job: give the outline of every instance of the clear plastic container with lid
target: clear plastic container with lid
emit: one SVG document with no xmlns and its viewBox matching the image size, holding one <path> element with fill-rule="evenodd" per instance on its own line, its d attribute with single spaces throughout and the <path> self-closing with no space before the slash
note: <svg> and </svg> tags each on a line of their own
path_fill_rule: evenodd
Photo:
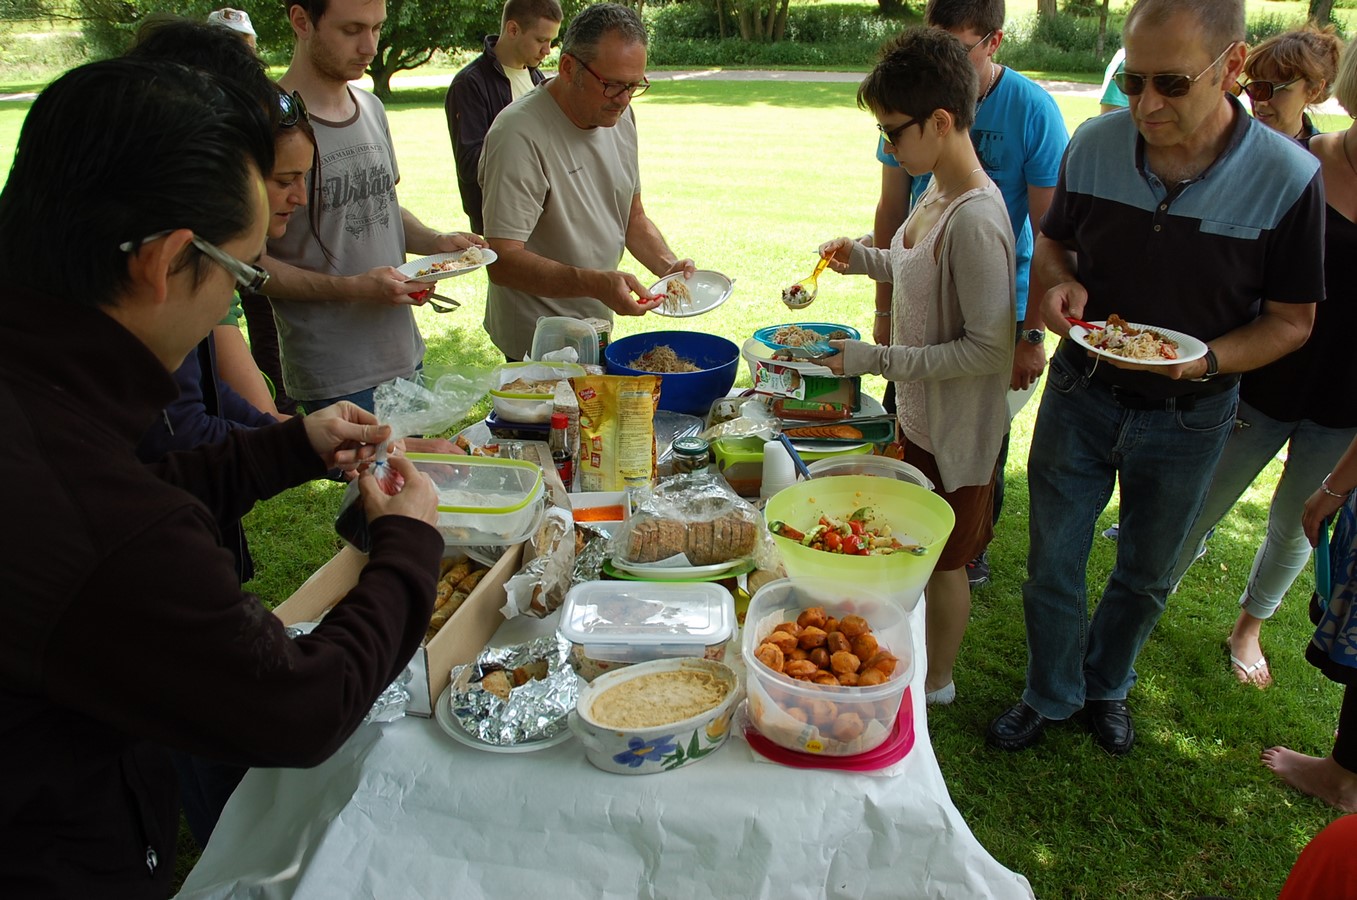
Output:
<svg viewBox="0 0 1357 900">
<path fill-rule="evenodd" d="M 527 539 L 538 527 L 545 508 L 544 498 L 545 486 L 541 467 L 531 461 L 446 454 L 409 453 L 408 457 L 420 471 L 429 475 L 438 493 L 438 529 L 448 546 L 510 546 Z"/>
<path fill-rule="evenodd" d="M 709 582 L 678 583 L 602 581 L 578 584 L 567 593 L 561 613 L 560 634 L 572 643 L 572 660 L 581 676 L 590 681 L 602 672 L 627 665 L 656 659 L 694 657 L 722 660 L 735 627 L 734 599 L 724 587 Z"/>
<path fill-rule="evenodd" d="M 546 354 L 573 347 L 578 357 L 577 362 L 582 365 L 597 365 L 599 361 L 599 336 L 593 325 L 586 320 L 563 316 L 539 317 L 534 332 L 530 356 L 534 360 L 542 360 Z"/>
</svg>

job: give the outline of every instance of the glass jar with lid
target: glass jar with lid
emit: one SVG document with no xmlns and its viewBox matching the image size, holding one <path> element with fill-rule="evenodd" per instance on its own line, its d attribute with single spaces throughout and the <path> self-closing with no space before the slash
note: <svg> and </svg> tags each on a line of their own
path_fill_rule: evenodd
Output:
<svg viewBox="0 0 1357 900">
<path fill-rule="evenodd" d="M 710 444 L 707 440 L 697 437 L 683 437 L 673 441 L 672 470 L 674 475 L 703 472 L 707 471 L 711 462 Z"/>
</svg>

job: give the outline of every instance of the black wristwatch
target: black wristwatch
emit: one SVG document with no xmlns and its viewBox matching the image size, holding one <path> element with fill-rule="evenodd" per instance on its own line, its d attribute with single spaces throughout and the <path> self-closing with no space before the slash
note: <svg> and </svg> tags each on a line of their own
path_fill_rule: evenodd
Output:
<svg viewBox="0 0 1357 900">
<path fill-rule="evenodd" d="M 1045 331 L 1041 329 L 1027 329 L 1019 331 L 1019 336 L 1021 340 L 1027 343 L 1035 345 L 1040 345 L 1044 343 L 1045 335 Z"/>
<path fill-rule="evenodd" d="M 1205 382 L 1214 378 L 1219 372 L 1217 358 L 1213 350 L 1208 347 L 1205 354 L 1206 369 L 1204 374 L 1200 377 L 1192 380 L 1199 382 Z"/>
</svg>

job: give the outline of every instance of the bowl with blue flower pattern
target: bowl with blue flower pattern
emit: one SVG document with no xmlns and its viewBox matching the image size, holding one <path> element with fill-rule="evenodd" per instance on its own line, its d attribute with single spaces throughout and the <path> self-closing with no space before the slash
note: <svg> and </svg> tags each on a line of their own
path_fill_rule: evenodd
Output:
<svg viewBox="0 0 1357 900">
<path fill-rule="evenodd" d="M 737 673 L 723 663 L 704 658 L 658 659 L 605 673 L 583 688 L 568 724 L 584 745 L 589 762 L 599 769 L 619 774 L 640 775 L 671 771 L 705 758 L 721 747 L 729 736 L 731 716 L 744 691 Z"/>
</svg>

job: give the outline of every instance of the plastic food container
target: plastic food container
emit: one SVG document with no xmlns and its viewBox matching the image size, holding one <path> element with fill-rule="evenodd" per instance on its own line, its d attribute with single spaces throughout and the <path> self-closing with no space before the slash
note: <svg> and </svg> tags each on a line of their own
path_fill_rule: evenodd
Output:
<svg viewBox="0 0 1357 900">
<path fill-rule="evenodd" d="M 804 533 L 816 524 L 822 515 L 844 520 L 861 507 L 872 507 L 877 521 L 889 524 L 893 536 L 903 543 L 923 546 L 923 556 L 902 552 L 881 556 L 853 556 L 812 549 L 785 537 L 772 534 L 790 578 L 825 578 L 841 584 L 852 584 L 902 603 L 906 611 L 914 609 L 956 521 L 953 511 L 941 497 L 918 485 L 896 479 L 859 475 L 839 475 L 800 482 L 775 494 L 765 506 L 766 522 L 779 520 Z"/>
<path fill-rule="evenodd" d="M 494 412 L 499 419 L 510 423 L 547 424 L 553 410 L 554 390 L 543 393 L 532 393 L 504 390 L 503 386 L 520 378 L 536 381 L 554 379 L 559 380 L 584 375 L 585 371 L 582 366 L 570 363 L 544 363 L 528 361 L 502 364 L 496 368 L 493 376 L 496 387 L 490 391 Z"/>
<path fill-rule="evenodd" d="M 531 359 L 540 360 L 547 354 L 567 348 L 573 348 L 578 356 L 578 362 L 583 365 L 599 365 L 601 340 L 599 333 L 589 320 L 563 316 L 545 316 L 539 318 L 534 333 L 530 354 Z"/>
<path fill-rule="evenodd" d="M 869 752 L 890 739 L 899 716 L 907 716 L 912 727 L 912 707 L 902 709 L 902 697 L 914 674 L 913 638 L 904 606 L 850 584 L 813 580 L 795 581 L 784 579 L 765 584 L 752 598 L 746 618 L 741 651 L 747 670 L 748 717 L 757 731 L 775 744 L 799 752 L 837 756 L 849 756 Z M 779 623 L 794 622 L 801 612 L 812 606 L 823 607 L 829 615 L 840 618 L 854 613 L 866 619 L 881 648 L 895 655 L 899 661 L 887 681 L 871 687 L 828 686 L 799 681 L 770 669 L 755 657 L 755 649 Z M 850 741 L 833 736 L 844 716 L 856 715 L 864 730 Z"/>
<path fill-rule="evenodd" d="M 933 483 L 915 466 L 894 458 L 877 455 L 850 457 L 841 455 L 831 458 L 824 458 L 807 464 L 812 478 L 842 475 L 860 475 L 890 478 L 919 485 L 929 490 L 935 489 Z"/>
<path fill-rule="evenodd" d="M 569 725 L 584 745 L 588 761 L 601 770 L 619 774 L 640 775 L 671 771 L 704 758 L 719 748 L 729 736 L 732 714 L 742 694 L 738 677 L 732 669 L 718 662 L 698 658 L 649 662 L 606 674 L 581 690 L 576 709 L 569 718 Z M 676 721 L 655 726 L 620 729 L 599 724 L 591 715 L 594 702 L 603 692 L 636 678 L 668 672 L 692 672 L 713 676 L 728 688 L 725 697 L 716 707 Z"/>
<path fill-rule="evenodd" d="M 657 659 L 688 658 L 724 659 L 726 647 L 735 630 L 734 600 L 727 589 L 715 583 L 602 581 L 578 584 L 567 593 L 561 613 L 560 634 L 572 644 L 572 663 L 588 682 L 608 670 Z"/>
<path fill-rule="evenodd" d="M 847 339 L 860 340 L 860 332 L 851 326 L 824 322 L 799 322 L 790 324 L 818 334 L 824 339 L 839 332 L 847 333 Z M 774 339 L 777 332 L 788 324 L 763 327 L 757 330 L 753 336 L 759 342 L 776 351 L 788 351 L 794 356 L 810 356 L 810 353 L 797 346 L 779 344 Z"/>
<path fill-rule="evenodd" d="M 448 546 L 509 546 L 526 540 L 537 528 L 544 513 L 545 484 L 541 467 L 531 461 L 444 454 L 410 453 L 408 457 L 420 471 L 430 475 L 439 494 L 439 518 L 437 527 Z"/>
<path fill-rule="evenodd" d="M 717 469 L 737 493 L 745 497 L 759 497 L 762 479 L 764 440 L 755 438 L 726 438 L 712 442 L 712 449 Z M 856 445 L 846 444 L 840 449 L 827 447 L 813 450 L 798 448 L 799 455 L 809 464 L 813 461 L 829 461 L 849 455 L 869 454 L 873 448 L 870 443 L 864 442 Z"/>
</svg>

